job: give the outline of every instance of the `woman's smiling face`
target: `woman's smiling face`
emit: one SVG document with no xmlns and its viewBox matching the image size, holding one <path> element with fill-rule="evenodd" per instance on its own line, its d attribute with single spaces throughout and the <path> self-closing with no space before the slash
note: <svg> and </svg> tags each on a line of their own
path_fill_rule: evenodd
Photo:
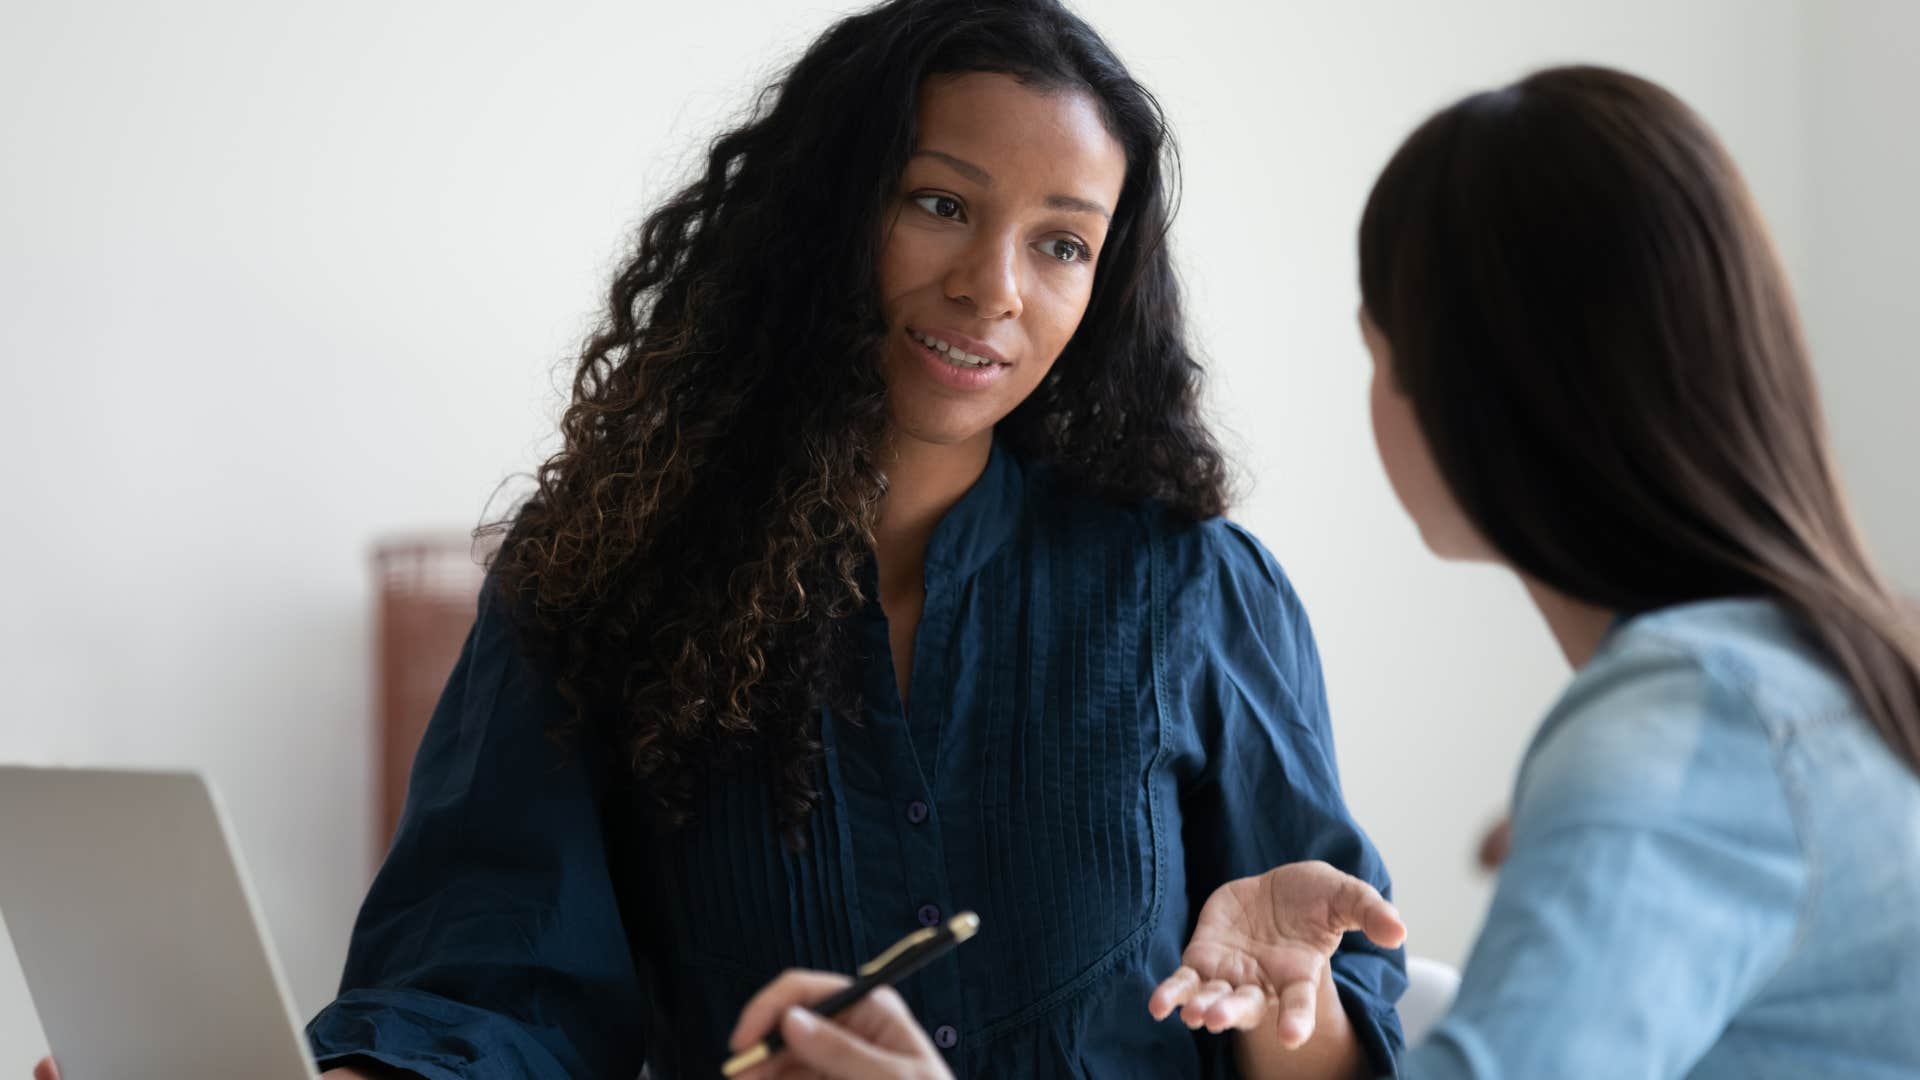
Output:
<svg viewBox="0 0 1920 1080">
<path fill-rule="evenodd" d="M 1090 301 L 1095 268 L 1126 177 L 1126 153 L 1105 125 L 1096 102 L 1084 92 L 1036 89 L 1002 73 L 970 73 L 928 78 L 918 102 L 918 137 L 883 229 L 876 284 L 889 331 L 879 358 L 895 435 L 947 446 L 991 437 L 992 428 L 1038 387 L 1072 337 Z"/>
</svg>

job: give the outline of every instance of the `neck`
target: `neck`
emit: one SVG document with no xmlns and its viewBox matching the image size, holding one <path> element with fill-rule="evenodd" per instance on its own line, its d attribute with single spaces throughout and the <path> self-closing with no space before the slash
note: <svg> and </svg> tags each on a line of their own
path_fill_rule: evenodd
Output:
<svg viewBox="0 0 1920 1080">
<path fill-rule="evenodd" d="M 883 597 L 919 587 L 923 581 L 924 553 L 936 525 L 982 475 L 992 449 L 991 430 L 962 444 L 937 445 L 898 435 L 890 436 L 881 457 L 888 484 L 875 529 L 875 552 Z"/>
<path fill-rule="evenodd" d="M 1584 666 L 1594 655 L 1617 613 L 1576 600 L 1522 573 L 1521 580 L 1529 595 L 1545 620 L 1568 662 L 1576 670 Z"/>
</svg>

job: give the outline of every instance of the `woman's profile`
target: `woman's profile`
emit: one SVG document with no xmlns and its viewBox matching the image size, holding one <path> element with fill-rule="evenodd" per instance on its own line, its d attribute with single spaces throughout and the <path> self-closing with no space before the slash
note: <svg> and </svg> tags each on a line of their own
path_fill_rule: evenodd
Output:
<svg viewBox="0 0 1920 1080">
<path fill-rule="evenodd" d="M 1852 522 L 1831 459 L 1812 368 L 1784 272 L 1736 166 L 1702 119 L 1664 88 L 1621 71 L 1555 68 L 1443 108 L 1407 139 L 1376 182 L 1360 227 L 1361 326 L 1375 365 L 1370 407 L 1380 456 L 1399 499 L 1437 556 L 1498 564 L 1517 574 L 1576 673 L 1535 732 L 1514 787 L 1511 831 L 1497 889 L 1451 1010 L 1402 1062 L 1406 1076 L 1887 1077 L 1919 1075 L 1920 927 L 1920 619 L 1878 572 Z M 1355 884 L 1338 873 L 1294 865 L 1226 887 L 1201 918 L 1199 968 L 1312 946 L 1286 931 L 1287 911 L 1313 911 Z M 1156 1010 L 1198 1008 L 1185 971 L 1156 996 Z"/>
</svg>

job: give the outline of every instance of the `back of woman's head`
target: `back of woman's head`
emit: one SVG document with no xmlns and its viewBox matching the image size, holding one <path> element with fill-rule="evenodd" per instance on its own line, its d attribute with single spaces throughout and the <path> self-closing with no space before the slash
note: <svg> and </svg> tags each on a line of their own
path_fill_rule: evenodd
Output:
<svg viewBox="0 0 1920 1080">
<path fill-rule="evenodd" d="M 1703 122 L 1673 95 L 1645 80 L 1604 68 L 1547 69 L 1501 90 L 1474 95 L 1433 116 L 1404 143 L 1377 182 L 1362 220 L 1359 245 L 1364 306 L 1390 346 L 1392 379 L 1407 396 L 1442 476 L 1471 523 L 1515 569 L 1589 605 L 1630 613 L 1713 597 L 1768 596 L 1786 604 L 1848 678 L 1891 748 L 1920 771 L 1920 642 L 1909 609 L 1879 579 L 1852 524 L 1834 475 L 1810 364 L 1788 286 L 1765 228 L 1731 159 Z"/>
<path fill-rule="evenodd" d="M 611 289 L 605 321 L 585 347 L 561 430 L 565 444 L 537 473 L 538 490 L 513 520 L 495 570 L 534 651 L 548 660 L 564 695 L 617 745 L 672 821 L 684 818 L 704 762 L 750 746 L 771 755 L 780 819 L 796 825 L 810 808 L 811 718 L 823 702 L 853 706 L 839 620 L 864 601 L 860 577 L 885 479 L 878 458 L 887 427 L 886 392 L 875 360 L 886 328 L 874 286 L 883 227 L 914 144 L 919 91 L 929 76 L 978 71 L 1006 74 L 1037 90 L 1086 94 L 1126 156 L 1126 172 L 1082 320 L 1046 379 L 997 429 L 1006 442 L 1093 492 L 1119 499 L 1155 498 L 1196 518 L 1223 510 L 1224 463 L 1199 415 L 1200 370 L 1185 346 L 1179 298 L 1167 248 L 1171 146 L 1159 108 L 1093 30 L 1054 0 L 893 0 L 833 24 L 760 98 L 747 119 L 712 142 L 701 175 L 648 216 Z"/>
</svg>

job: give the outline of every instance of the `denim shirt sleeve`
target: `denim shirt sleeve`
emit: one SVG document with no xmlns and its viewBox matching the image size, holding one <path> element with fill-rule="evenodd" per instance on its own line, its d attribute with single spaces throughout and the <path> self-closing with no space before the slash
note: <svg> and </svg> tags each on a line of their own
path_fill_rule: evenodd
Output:
<svg viewBox="0 0 1920 1080">
<path fill-rule="evenodd" d="M 1190 584 L 1178 588 L 1172 605 L 1175 681 L 1184 688 L 1178 699 L 1204 764 L 1181 792 L 1190 910 L 1193 916 L 1218 885 L 1290 862 L 1320 859 L 1368 881 L 1388 896 L 1392 889 L 1383 861 L 1346 807 L 1338 772 L 1320 661 L 1305 610 L 1281 569 L 1256 539 L 1234 524 L 1216 520 L 1200 527 L 1200 542 L 1173 576 Z M 1349 934 L 1332 959 L 1333 978 L 1357 1035 L 1376 1069 L 1392 1072 L 1403 1043 L 1395 1005 L 1405 988 L 1404 951 L 1380 949 L 1358 932 Z"/>
<path fill-rule="evenodd" d="M 1452 1009 L 1426 1042 L 1409 1053 L 1403 1075 L 1420 1079 L 1594 1075 L 1656 1077 L 1682 1076 L 1711 1047 L 1741 1004 L 1780 967 L 1795 945 L 1807 877 L 1787 792 L 1782 785 L 1769 737 L 1737 681 L 1717 675 L 1685 652 L 1643 639 L 1606 649 L 1583 671 L 1545 722 L 1526 758 L 1514 802 L 1512 850 Z"/>
<path fill-rule="evenodd" d="M 546 732 L 565 707 L 552 687 L 526 664 L 490 580 L 481 598 L 478 618 L 416 754 L 405 809 L 392 848 L 358 916 L 338 997 L 311 1021 L 306 1032 L 321 1069 L 368 1059 L 436 1080 L 524 1077 L 636 1076 L 642 1064 L 643 999 L 610 881 L 594 782 L 580 753 L 564 750 Z"/>
</svg>

